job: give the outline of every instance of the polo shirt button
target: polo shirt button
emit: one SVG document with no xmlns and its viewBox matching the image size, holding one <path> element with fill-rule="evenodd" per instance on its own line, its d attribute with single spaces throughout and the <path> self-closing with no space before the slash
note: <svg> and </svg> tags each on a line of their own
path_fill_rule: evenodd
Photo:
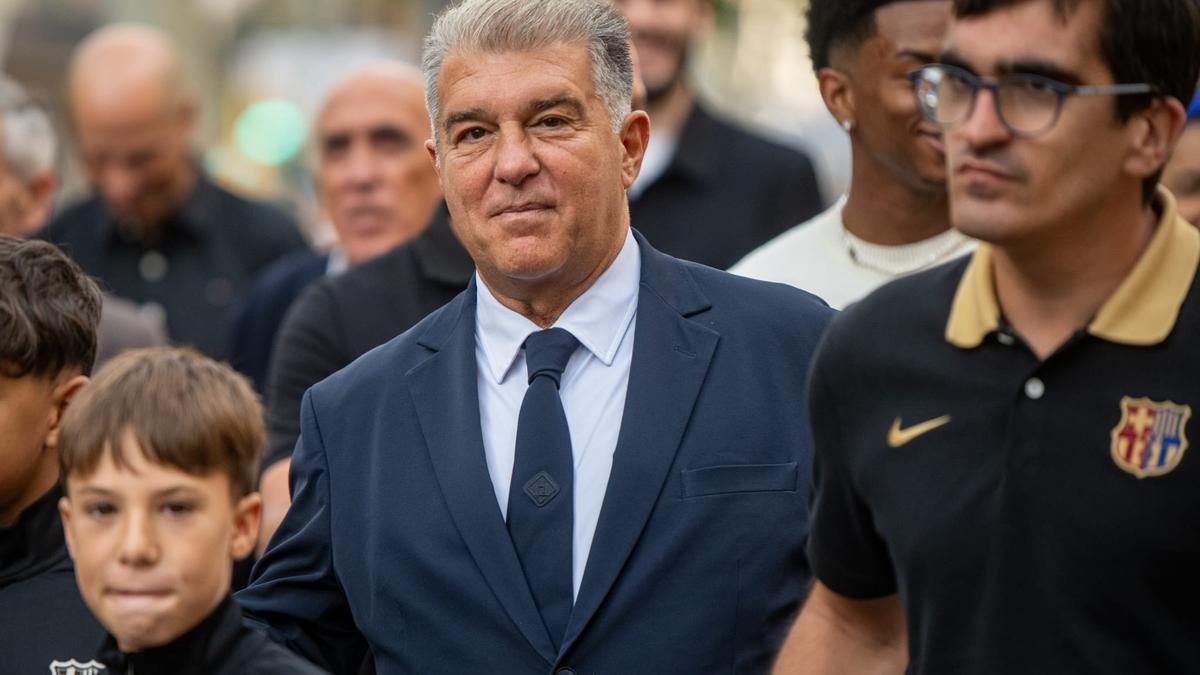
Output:
<svg viewBox="0 0 1200 675">
<path fill-rule="evenodd" d="M 1007 346 L 1012 346 L 1015 342 L 1015 338 L 1010 333 L 1004 332 L 998 332 L 997 335 L 997 341 L 1001 344 Z"/>
<path fill-rule="evenodd" d="M 139 273 L 144 280 L 148 282 L 154 283 L 162 281 L 166 276 L 168 272 L 169 264 L 165 256 L 157 251 L 148 251 L 141 258 L 138 265 Z"/>
<path fill-rule="evenodd" d="M 1045 386 L 1043 381 L 1038 378 L 1034 377 L 1027 380 L 1024 387 L 1024 392 L 1029 399 L 1036 400 L 1040 399 L 1045 394 Z"/>
</svg>

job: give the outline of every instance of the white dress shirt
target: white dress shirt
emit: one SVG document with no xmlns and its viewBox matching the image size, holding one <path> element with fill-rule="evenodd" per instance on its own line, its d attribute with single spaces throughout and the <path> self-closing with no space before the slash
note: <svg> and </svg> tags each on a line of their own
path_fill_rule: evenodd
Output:
<svg viewBox="0 0 1200 675">
<path fill-rule="evenodd" d="M 590 287 L 563 312 L 554 326 L 569 331 L 582 344 L 570 358 L 561 381 L 560 395 L 569 427 L 574 461 L 573 595 L 577 597 L 606 490 L 623 415 L 632 358 L 641 265 L 639 248 L 630 231 L 615 261 Z M 514 462 L 518 415 L 529 382 L 523 344 L 529 334 L 542 329 L 522 315 L 501 305 L 477 274 L 476 350 L 478 391 L 484 451 L 497 502 L 505 518 Z"/>
</svg>

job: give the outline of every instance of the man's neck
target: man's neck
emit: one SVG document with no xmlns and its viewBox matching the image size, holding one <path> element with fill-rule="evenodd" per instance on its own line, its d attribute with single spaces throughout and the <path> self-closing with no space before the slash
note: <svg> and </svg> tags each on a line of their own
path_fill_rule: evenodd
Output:
<svg viewBox="0 0 1200 675">
<path fill-rule="evenodd" d="M 875 162 L 863 156 L 862 152 L 856 151 L 849 191 L 843 210 L 843 223 L 846 230 L 860 239 L 877 245 L 896 246 L 922 241 L 946 231 L 951 227 L 946 190 L 944 186 L 929 186 L 928 190 L 902 184 Z"/>
<path fill-rule="evenodd" d="M 646 111 L 651 119 L 651 125 L 652 135 L 664 135 L 674 137 L 678 136 L 691 113 L 695 100 L 695 94 L 682 77 L 677 83 L 666 92 L 652 101 L 647 102 Z"/>
<path fill-rule="evenodd" d="M 56 462 L 44 462 L 32 476 L 20 494 L 15 496 L 10 500 L 0 503 L 0 527 L 9 527 L 16 523 L 22 513 L 50 490 L 58 480 L 58 467 Z"/>
<path fill-rule="evenodd" d="M 489 278 L 480 270 L 480 279 L 501 305 L 523 316 L 543 329 L 551 327 L 573 302 L 585 293 L 613 263 L 622 249 L 625 239 L 623 234 L 616 244 L 596 266 L 575 281 L 565 283 L 560 279 L 531 283 L 504 278 Z"/>
<path fill-rule="evenodd" d="M 139 221 L 128 221 L 121 224 L 122 229 L 135 238 L 150 243 L 156 243 L 161 235 L 167 220 L 184 208 L 184 206 L 192 197 L 199 181 L 199 174 L 194 162 L 187 161 L 180 166 L 172 182 L 170 206 L 168 210 L 156 215 L 151 222 Z"/>
<path fill-rule="evenodd" d="M 1159 218 L 1153 209 L 1136 202 L 1120 208 L 1097 209 L 1089 219 L 1068 227 L 1055 228 L 1054 234 L 1033 241 L 996 245 L 994 253 L 994 279 L 997 299 L 1008 322 L 1040 359 L 1045 359 L 1089 322 L 1130 273 L 1153 236 Z"/>
</svg>

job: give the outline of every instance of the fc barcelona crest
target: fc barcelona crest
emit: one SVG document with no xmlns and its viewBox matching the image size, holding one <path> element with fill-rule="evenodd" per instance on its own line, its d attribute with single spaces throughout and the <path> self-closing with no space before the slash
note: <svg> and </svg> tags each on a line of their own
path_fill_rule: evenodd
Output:
<svg viewBox="0 0 1200 675">
<path fill-rule="evenodd" d="M 1167 474 L 1178 466 L 1187 448 L 1186 425 L 1191 415 L 1191 406 L 1167 402 L 1158 402 L 1145 398 L 1122 397 L 1120 404 L 1122 416 L 1120 421 L 1111 433 L 1111 456 L 1119 467 L 1140 479 Z"/>
</svg>

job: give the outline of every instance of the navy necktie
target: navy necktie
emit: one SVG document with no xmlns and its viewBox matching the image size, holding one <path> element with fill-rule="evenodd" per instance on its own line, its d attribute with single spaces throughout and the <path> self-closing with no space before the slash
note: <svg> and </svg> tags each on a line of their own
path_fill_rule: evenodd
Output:
<svg viewBox="0 0 1200 675">
<path fill-rule="evenodd" d="M 573 457 L 568 425 L 559 394 L 559 387 L 566 364 L 578 345 L 576 338 L 561 327 L 530 333 L 524 344 L 530 381 L 518 417 L 514 466 L 508 501 L 507 518 L 508 528 L 539 611 L 554 643 L 560 644 L 573 604 L 572 558 L 573 542 Z"/>
</svg>

